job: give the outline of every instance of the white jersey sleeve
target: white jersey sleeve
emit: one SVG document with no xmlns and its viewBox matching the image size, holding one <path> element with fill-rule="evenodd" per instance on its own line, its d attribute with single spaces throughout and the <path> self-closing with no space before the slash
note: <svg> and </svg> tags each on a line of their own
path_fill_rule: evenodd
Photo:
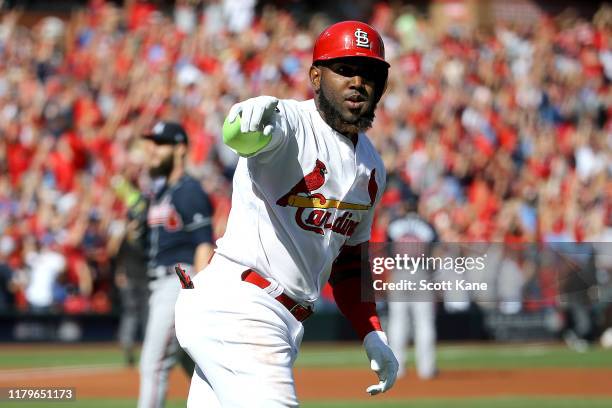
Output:
<svg viewBox="0 0 612 408">
<path fill-rule="evenodd" d="M 271 135 L 272 137 L 269 143 L 259 151 L 249 157 L 250 159 L 257 158 L 256 160 L 264 163 L 273 159 L 273 157 L 287 145 L 289 137 L 294 137 L 296 134 L 295 130 L 299 123 L 299 119 L 296 114 L 295 109 L 291 109 L 290 104 L 291 101 L 286 101 L 280 100 L 278 106 L 278 112 L 273 113 L 271 119 L 271 124 L 273 128 Z"/>
</svg>

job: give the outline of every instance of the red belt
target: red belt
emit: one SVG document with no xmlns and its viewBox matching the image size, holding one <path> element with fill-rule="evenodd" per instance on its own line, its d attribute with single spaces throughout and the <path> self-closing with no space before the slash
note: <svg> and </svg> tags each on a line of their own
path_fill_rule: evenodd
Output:
<svg viewBox="0 0 612 408">
<path fill-rule="evenodd" d="M 285 294 L 282 293 L 274 298 L 288 309 L 291 314 L 299 321 L 301 322 L 307 319 L 313 312 L 312 307 L 306 307 L 295 301 Z M 250 283 L 263 289 L 265 289 L 269 287 L 271 283 L 257 272 L 251 269 L 249 269 L 242 273 L 242 280 Z"/>
</svg>

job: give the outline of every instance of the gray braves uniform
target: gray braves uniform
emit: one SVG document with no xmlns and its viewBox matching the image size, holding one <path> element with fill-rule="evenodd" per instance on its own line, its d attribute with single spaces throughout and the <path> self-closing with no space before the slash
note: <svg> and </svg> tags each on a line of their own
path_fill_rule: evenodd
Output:
<svg viewBox="0 0 612 408">
<path fill-rule="evenodd" d="M 176 362 L 179 349 L 175 334 L 174 321 L 174 306 L 180 290 L 180 284 L 174 272 L 174 265 L 179 264 L 189 272 L 194 259 L 195 250 L 201 243 L 212 243 L 211 214 L 211 206 L 208 197 L 197 181 L 188 175 L 184 175 L 174 184 L 169 186 L 164 183 L 154 194 L 149 207 L 147 221 L 149 229 L 149 262 L 148 271 L 150 282 L 149 314 L 140 363 L 141 381 L 138 408 L 162 407 L 164 403 L 169 371 Z"/>
<path fill-rule="evenodd" d="M 420 378 L 427 379 L 434 377 L 436 373 L 435 350 L 436 333 L 435 328 L 435 305 L 433 299 L 426 299 L 422 297 L 414 299 L 405 298 L 389 301 L 389 343 L 400 364 L 398 376 L 403 376 L 405 372 L 405 361 L 406 355 L 405 350 L 412 331 L 415 346 L 417 374 Z M 391 222 L 388 228 L 388 235 L 390 240 L 408 247 L 425 248 L 431 243 L 437 241 L 437 235 L 433 227 L 416 213 L 410 213 Z M 401 271 L 396 271 L 395 274 L 401 274 Z"/>
</svg>

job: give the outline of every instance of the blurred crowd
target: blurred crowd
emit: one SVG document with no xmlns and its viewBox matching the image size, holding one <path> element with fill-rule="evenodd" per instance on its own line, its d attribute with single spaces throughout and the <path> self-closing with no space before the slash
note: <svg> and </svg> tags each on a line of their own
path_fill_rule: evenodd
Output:
<svg viewBox="0 0 612 408">
<path fill-rule="evenodd" d="M 149 180 L 143 169 L 146 156 L 138 136 L 159 118 L 181 121 L 190 136 L 189 166 L 211 196 L 215 209 L 215 234 L 222 234 L 230 204 L 231 178 L 237 157 L 220 143 L 222 120 L 233 103 L 259 94 L 303 100 L 312 97 L 308 76 L 314 39 L 330 21 L 317 14 L 300 27 L 289 13 L 269 6 L 255 14 L 255 1 L 177 1 L 173 13 L 163 13 L 147 2 L 133 1 L 123 8 L 100 0 L 93 0 L 65 21 L 49 16 L 30 29 L 20 25 L 19 11 L 4 12 L 0 25 L 0 310 L 12 307 L 29 311 L 106 312 L 111 309 L 110 293 L 114 284 L 113 260 L 127 225 L 127 206 L 116 191 L 118 176 L 145 191 Z M 385 241 L 387 225 L 400 201 L 417 198 L 419 212 L 437 228 L 442 240 L 450 242 L 506 242 L 607 241 L 611 240 L 612 197 L 612 9 L 604 5 L 590 21 L 574 17 L 545 17 L 535 25 L 498 24 L 488 29 L 459 29 L 440 34 L 428 18 L 409 8 L 395 8 L 382 3 L 375 5 L 370 22 L 383 34 L 391 69 L 388 86 L 369 135 L 382 156 L 390 177 L 373 232 L 373 240 Z"/>
</svg>

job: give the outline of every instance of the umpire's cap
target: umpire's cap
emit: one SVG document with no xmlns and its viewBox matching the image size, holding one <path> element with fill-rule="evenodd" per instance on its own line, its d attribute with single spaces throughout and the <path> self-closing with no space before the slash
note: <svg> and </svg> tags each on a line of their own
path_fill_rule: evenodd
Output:
<svg viewBox="0 0 612 408">
<path fill-rule="evenodd" d="M 188 137 L 186 132 L 182 126 L 176 122 L 164 121 L 160 121 L 155 124 L 149 133 L 144 134 L 143 137 L 153 141 L 155 144 L 168 144 L 172 145 L 181 144 L 188 144 Z"/>
</svg>

